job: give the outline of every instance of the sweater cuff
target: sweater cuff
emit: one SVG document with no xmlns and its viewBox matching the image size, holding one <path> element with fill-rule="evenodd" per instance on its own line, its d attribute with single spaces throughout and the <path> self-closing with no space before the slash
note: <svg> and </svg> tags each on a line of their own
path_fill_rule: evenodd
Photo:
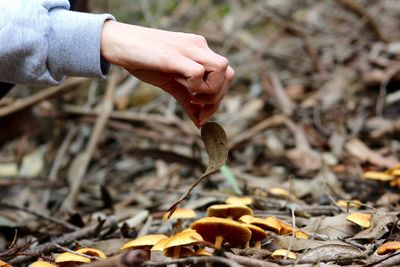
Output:
<svg viewBox="0 0 400 267">
<path fill-rule="evenodd" d="M 83 77 L 104 78 L 110 68 L 110 64 L 102 59 L 100 51 L 101 37 L 102 29 L 105 21 L 110 19 L 115 20 L 113 16 L 106 14 L 98 15 L 71 11 L 56 8 L 49 11 L 51 29 L 48 36 L 49 54 L 47 63 L 50 72 L 55 80 L 60 80 L 65 76 L 76 76 Z"/>
</svg>

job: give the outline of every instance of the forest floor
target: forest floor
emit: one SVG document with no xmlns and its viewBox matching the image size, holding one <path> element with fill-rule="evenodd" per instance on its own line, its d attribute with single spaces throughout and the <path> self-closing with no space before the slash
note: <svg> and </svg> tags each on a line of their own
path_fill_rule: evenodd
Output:
<svg viewBox="0 0 400 267">
<path fill-rule="evenodd" d="M 0 101 L 0 146 L 0 258 L 13 266 L 24 266 L 38 259 L 53 263 L 59 254 L 85 247 L 99 249 L 109 257 L 103 260 L 94 251 L 87 266 L 164 266 L 172 264 L 183 266 L 323 266 L 327 265 L 376 266 L 400 266 L 400 138 L 400 2 L 395 0 L 375 1 L 360 0 L 236 1 L 113 1 L 107 6 L 99 1 L 92 2 L 92 11 L 113 13 L 122 21 L 173 30 L 203 34 L 213 49 L 229 58 L 236 71 L 236 77 L 218 112 L 212 119 L 220 124 L 226 132 L 229 152 L 226 164 L 199 184 L 179 207 L 195 210 L 196 218 L 169 221 L 162 216 L 190 187 L 206 168 L 209 159 L 198 129 L 191 122 L 172 98 L 160 90 L 141 82 L 115 67 L 106 82 L 81 78 L 70 78 L 60 87 L 41 89 L 19 86 Z M 237 245 L 227 237 L 221 248 L 209 240 L 195 240 L 186 246 L 187 257 L 171 258 L 145 248 L 119 250 L 127 241 L 149 234 L 172 235 L 206 216 L 209 206 L 223 203 L 232 195 L 251 197 L 249 206 L 255 218 L 275 220 L 279 226 L 269 226 L 260 247 Z M 193 256 L 196 248 L 205 248 L 209 256 Z M 232 236 L 241 235 L 233 230 L 225 230 Z"/>
</svg>

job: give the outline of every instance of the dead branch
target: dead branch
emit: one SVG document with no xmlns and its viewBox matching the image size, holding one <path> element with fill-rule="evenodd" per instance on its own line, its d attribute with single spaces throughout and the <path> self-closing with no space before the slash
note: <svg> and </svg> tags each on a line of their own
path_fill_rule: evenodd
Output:
<svg viewBox="0 0 400 267">
<path fill-rule="evenodd" d="M 64 93 L 69 90 L 74 89 L 80 88 L 76 85 L 78 85 L 89 80 L 88 78 L 71 78 L 66 80 L 63 84 L 56 87 L 51 87 L 44 89 L 39 92 L 35 94 L 25 98 L 22 100 L 13 102 L 13 103 L 4 107 L 0 108 L 0 117 L 3 117 L 24 109 L 28 108 L 46 99 L 52 98 Z"/>
<path fill-rule="evenodd" d="M 69 210 L 75 208 L 78 201 L 78 196 L 80 189 L 81 184 L 86 173 L 94 151 L 103 132 L 113 108 L 113 99 L 114 91 L 117 81 L 117 72 L 114 71 L 110 76 L 107 86 L 106 91 L 102 105 L 102 113 L 98 116 L 95 124 L 88 144 L 85 151 L 81 154 L 78 155 L 80 163 L 79 169 L 76 176 L 70 178 L 71 187 L 70 192 L 66 198 L 62 206 L 62 210 Z"/>
</svg>

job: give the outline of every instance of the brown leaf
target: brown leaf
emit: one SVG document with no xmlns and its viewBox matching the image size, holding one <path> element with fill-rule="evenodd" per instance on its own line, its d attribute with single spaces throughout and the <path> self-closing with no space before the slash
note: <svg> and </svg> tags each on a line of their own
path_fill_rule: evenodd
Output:
<svg viewBox="0 0 400 267">
<path fill-rule="evenodd" d="M 207 153 L 209 157 L 208 165 L 206 171 L 196 180 L 185 194 L 169 208 L 168 212 L 170 217 L 176 209 L 178 205 L 188 197 L 193 189 L 205 178 L 218 170 L 224 165 L 227 159 L 228 155 L 228 146 L 227 137 L 225 132 L 223 128 L 217 123 L 213 122 L 209 122 L 204 125 L 201 130 L 201 136 Z"/>
<path fill-rule="evenodd" d="M 395 214 L 379 213 L 375 213 L 377 214 L 373 214 L 373 216 L 371 220 L 371 226 L 368 228 L 356 234 L 352 239 L 360 239 L 375 240 L 379 239 L 390 230 L 390 229 L 389 225 L 393 225 L 397 221 L 397 217 Z"/>
<path fill-rule="evenodd" d="M 333 261 L 340 262 L 346 262 L 350 261 L 357 259 L 362 259 L 366 257 L 366 255 L 355 247 L 348 245 L 327 245 L 323 246 L 317 247 L 308 251 L 304 253 L 300 259 L 300 262 L 304 263 L 325 262 Z"/>
</svg>

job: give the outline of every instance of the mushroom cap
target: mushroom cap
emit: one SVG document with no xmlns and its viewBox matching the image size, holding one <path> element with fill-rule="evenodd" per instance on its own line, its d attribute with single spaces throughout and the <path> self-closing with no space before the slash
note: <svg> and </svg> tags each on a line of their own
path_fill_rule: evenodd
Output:
<svg viewBox="0 0 400 267">
<path fill-rule="evenodd" d="M 370 225 L 371 214 L 362 213 L 358 212 L 353 212 L 355 213 L 350 213 L 346 218 L 346 220 L 350 221 L 364 228 L 368 228 Z"/>
<path fill-rule="evenodd" d="M 386 254 L 400 250 L 400 241 L 389 241 L 391 242 L 387 242 L 382 245 L 377 249 L 377 253 L 378 255 L 382 255 Z"/>
<path fill-rule="evenodd" d="M 13 267 L 11 265 L 1 260 L 0 261 L 0 267 Z"/>
<path fill-rule="evenodd" d="M 187 247 L 181 247 L 180 250 L 179 254 L 179 258 L 193 256 L 195 252 L 191 249 Z M 174 250 L 173 246 L 172 248 L 165 249 L 163 252 L 164 256 L 169 257 L 173 257 Z"/>
<path fill-rule="evenodd" d="M 289 224 L 285 223 L 287 222 L 280 221 L 281 228 L 280 233 L 282 235 L 289 234 L 293 234 L 293 230 L 295 233 L 296 238 L 303 239 L 308 239 L 308 235 L 300 230 L 294 228 Z"/>
<path fill-rule="evenodd" d="M 172 248 L 173 247 L 189 245 L 203 241 L 203 239 L 201 235 L 194 230 L 192 229 L 189 230 L 187 229 L 169 238 L 169 242 L 165 245 L 164 249 Z"/>
<path fill-rule="evenodd" d="M 234 245 L 243 245 L 247 243 L 250 239 L 251 235 L 251 231 L 245 226 L 239 223 L 229 219 L 220 218 L 216 217 L 206 217 L 194 222 L 190 227 L 195 230 L 202 236 L 204 240 L 214 243 L 217 236 L 223 236 L 224 240 Z"/>
<path fill-rule="evenodd" d="M 244 215 L 240 217 L 239 220 L 240 221 L 247 224 L 252 224 L 250 223 L 256 219 L 254 216 L 250 215 Z"/>
<path fill-rule="evenodd" d="M 252 215 L 253 213 L 252 209 L 244 205 L 223 204 L 218 204 L 220 205 L 213 205 L 207 208 L 207 216 L 212 217 L 228 218 L 229 217 L 235 220 L 239 218 L 244 215 Z"/>
<path fill-rule="evenodd" d="M 105 254 L 101 251 L 97 249 L 93 248 L 82 248 L 75 251 L 82 254 L 90 255 L 88 256 L 93 256 L 101 258 L 107 258 Z"/>
<path fill-rule="evenodd" d="M 354 199 L 356 200 L 346 201 L 348 200 L 338 199 L 340 200 L 336 201 L 336 205 L 343 208 L 347 208 L 347 207 L 356 209 L 360 208 L 361 205 L 359 204 L 362 204 L 361 201 Z"/>
<path fill-rule="evenodd" d="M 200 248 L 196 250 L 194 254 L 194 256 L 211 256 L 212 254 L 208 252 L 205 248 Z"/>
<path fill-rule="evenodd" d="M 167 236 L 163 235 L 156 234 L 152 235 L 147 235 L 139 237 L 124 244 L 120 249 L 120 250 L 127 249 L 136 249 L 148 247 L 152 247 L 153 246 L 158 242 L 163 239 L 167 238 Z"/>
<path fill-rule="evenodd" d="M 86 257 L 71 253 L 72 252 L 65 252 L 58 255 L 55 260 L 55 263 L 74 262 L 86 263 L 90 263 L 91 261 L 91 259 Z"/>
<path fill-rule="evenodd" d="M 368 171 L 364 173 L 363 176 L 364 179 L 374 180 L 383 181 L 390 181 L 394 179 L 394 176 L 388 173 L 372 171 Z"/>
<path fill-rule="evenodd" d="M 264 239 L 268 236 L 267 232 L 263 229 L 257 226 L 250 224 L 242 224 L 245 226 L 251 231 L 251 236 L 250 240 L 253 241 L 260 241 Z"/>
<path fill-rule="evenodd" d="M 40 260 L 39 260 L 35 262 L 34 262 L 29 265 L 29 267 L 57 267 L 57 265 L 44 261 Z M 1 264 L 0 266 L 2 266 Z"/>
<path fill-rule="evenodd" d="M 296 254 L 288 250 L 284 249 L 277 249 L 270 255 L 275 259 L 283 259 L 285 256 L 290 259 L 297 259 L 297 258 Z"/>
<path fill-rule="evenodd" d="M 173 213 L 169 219 L 168 217 L 170 213 L 171 212 L 168 212 L 164 213 L 163 218 L 163 220 L 172 219 L 185 219 L 196 218 L 197 216 L 196 212 L 195 211 L 191 209 L 181 208 L 177 208 Z"/>
<path fill-rule="evenodd" d="M 239 220 L 247 224 L 251 224 L 259 227 L 265 230 L 272 231 L 276 233 L 280 233 L 281 227 L 280 222 L 277 218 L 270 216 L 264 219 L 255 217 L 248 215 L 246 215 L 241 217 L 240 216 Z"/>
<path fill-rule="evenodd" d="M 284 198 L 289 196 L 289 192 L 286 190 L 282 188 L 278 187 L 273 187 L 268 190 L 268 193 L 277 197 L 279 197 Z"/>
<path fill-rule="evenodd" d="M 253 199 L 251 197 L 245 196 L 231 196 L 224 200 L 226 204 L 241 205 L 251 205 L 253 203 Z"/>
<path fill-rule="evenodd" d="M 163 251 L 165 248 L 166 244 L 170 241 L 171 237 L 167 237 L 169 238 L 162 239 L 155 244 L 151 249 L 151 251 Z"/>
</svg>

